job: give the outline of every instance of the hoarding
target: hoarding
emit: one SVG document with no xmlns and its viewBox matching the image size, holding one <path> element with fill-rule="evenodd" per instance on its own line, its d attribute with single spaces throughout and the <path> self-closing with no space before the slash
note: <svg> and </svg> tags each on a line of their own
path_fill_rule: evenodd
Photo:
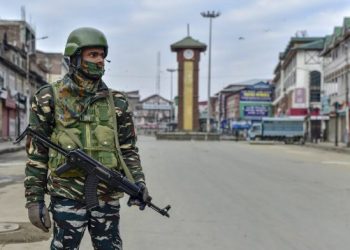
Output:
<svg viewBox="0 0 350 250">
<path fill-rule="evenodd" d="M 240 93 L 240 101 L 245 101 L 267 102 L 271 102 L 272 100 L 272 91 L 270 90 L 258 90 L 250 89 L 248 90 L 242 90 Z"/>
<path fill-rule="evenodd" d="M 294 93 L 295 95 L 295 103 L 298 104 L 305 104 L 306 101 L 305 88 L 296 88 Z"/>
<path fill-rule="evenodd" d="M 243 106 L 243 115 L 246 117 L 262 117 L 269 116 L 269 110 L 270 110 L 268 106 Z"/>
</svg>

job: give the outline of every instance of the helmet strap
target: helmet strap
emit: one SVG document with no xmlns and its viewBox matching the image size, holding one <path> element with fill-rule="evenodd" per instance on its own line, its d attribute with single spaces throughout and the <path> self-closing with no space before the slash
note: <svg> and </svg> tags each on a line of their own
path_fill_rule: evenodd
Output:
<svg viewBox="0 0 350 250">
<path fill-rule="evenodd" d="M 81 68 L 81 62 L 82 58 L 81 56 L 81 52 L 79 49 L 74 55 L 70 57 L 69 72 L 70 75 L 72 75 L 78 70 Z"/>
</svg>

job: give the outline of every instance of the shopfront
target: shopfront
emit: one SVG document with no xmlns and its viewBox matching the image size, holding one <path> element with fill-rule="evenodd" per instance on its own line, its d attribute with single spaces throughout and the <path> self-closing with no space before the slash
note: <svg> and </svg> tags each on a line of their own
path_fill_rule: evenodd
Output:
<svg viewBox="0 0 350 250">
<path fill-rule="evenodd" d="M 10 96 L 9 92 L 4 90 L 3 89 L 0 96 L 1 106 L 1 137 L 3 140 L 14 139 L 16 136 L 16 99 Z"/>
</svg>

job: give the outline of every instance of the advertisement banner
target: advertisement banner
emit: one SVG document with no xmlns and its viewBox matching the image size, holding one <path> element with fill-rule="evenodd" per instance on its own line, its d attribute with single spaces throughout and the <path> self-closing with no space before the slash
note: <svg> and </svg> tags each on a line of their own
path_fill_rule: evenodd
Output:
<svg viewBox="0 0 350 250">
<path fill-rule="evenodd" d="M 264 117 L 269 116 L 269 107 L 267 106 L 243 106 L 243 115 L 246 117 Z"/>
<path fill-rule="evenodd" d="M 328 96 L 322 96 L 321 99 L 321 109 L 320 113 L 323 114 L 329 114 L 331 112 L 330 101 L 330 97 Z"/>
<path fill-rule="evenodd" d="M 143 103 L 142 106 L 143 109 L 146 110 L 170 110 L 171 108 L 172 107 L 168 104 L 164 104 L 150 103 Z"/>
<path fill-rule="evenodd" d="M 295 103 L 298 104 L 304 104 L 306 102 L 305 89 L 303 88 L 296 88 L 294 94 L 295 92 Z"/>
<path fill-rule="evenodd" d="M 0 90 L 0 99 L 2 99 L 6 100 L 8 96 L 8 91 L 1 89 Z"/>
<path fill-rule="evenodd" d="M 244 90 L 240 92 L 240 100 L 243 101 L 249 101 L 266 102 L 271 102 L 272 100 L 272 91 L 270 90 L 255 90 L 251 89 L 253 90 Z"/>
<path fill-rule="evenodd" d="M 5 102 L 5 106 L 8 108 L 12 109 L 16 109 L 16 100 L 15 100 L 8 98 L 7 98 Z"/>
</svg>

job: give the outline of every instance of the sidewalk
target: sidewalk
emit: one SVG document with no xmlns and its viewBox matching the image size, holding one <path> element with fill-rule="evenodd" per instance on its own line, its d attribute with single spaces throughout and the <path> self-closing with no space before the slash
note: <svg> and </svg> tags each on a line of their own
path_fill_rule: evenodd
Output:
<svg viewBox="0 0 350 250">
<path fill-rule="evenodd" d="M 25 141 L 23 141 L 19 144 L 13 144 L 13 141 L 3 141 L 1 142 L 0 143 L 0 154 L 1 154 L 23 150 L 25 147 Z"/>
<path fill-rule="evenodd" d="M 346 147 L 346 144 L 339 142 L 338 145 L 339 146 L 335 146 L 334 142 L 321 142 L 315 143 L 307 142 L 303 145 L 299 144 L 287 144 L 290 145 L 301 147 L 306 147 L 313 148 L 321 150 L 330 151 L 341 153 L 349 153 L 350 155 L 350 147 Z M 262 140 L 258 141 L 248 141 L 249 144 L 254 145 L 284 145 L 284 141 L 273 141 L 265 140 Z"/>
<path fill-rule="evenodd" d="M 338 144 L 337 148 L 334 144 L 334 142 L 326 142 L 312 143 L 308 142 L 303 146 L 308 147 L 316 148 L 318 149 L 330 151 L 334 151 L 340 153 L 350 153 L 350 147 L 345 147 L 347 146 L 343 143 L 338 143 Z"/>
</svg>

